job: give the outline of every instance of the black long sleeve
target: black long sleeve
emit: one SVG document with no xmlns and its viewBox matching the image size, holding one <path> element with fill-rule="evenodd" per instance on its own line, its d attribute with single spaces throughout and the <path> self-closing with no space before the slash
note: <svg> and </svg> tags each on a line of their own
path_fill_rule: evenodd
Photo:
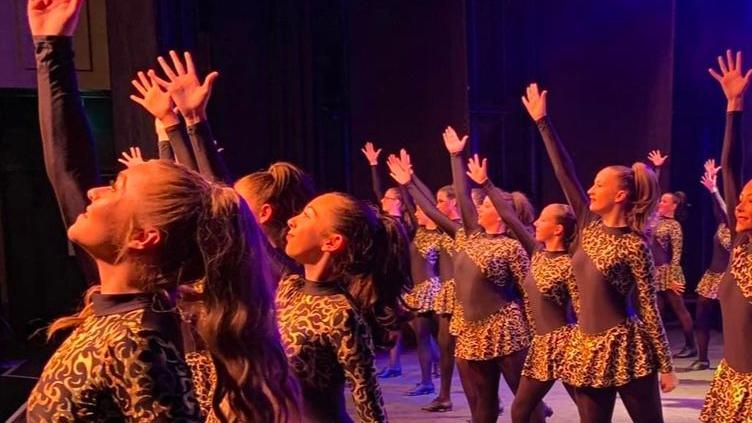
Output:
<svg viewBox="0 0 752 423">
<path fill-rule="evenodd" d="M 34 37 L 37 66 L 38 104 L 45 168 L 60 207 L 66 227 L 72 225 L 88 204 L 87 191 L 92 188 L 101 184 L 100 176 L 97 168 L 94 142 L 78 88 L 74 64 L 74 54 L 72 46 L 72 37 L 60 36 Z"/>
<path fill-rule="evenodd" d="M 736 220 L 733 211 L 737 205 L 742 167 L 743 163 L 742 157 L 743 151 L 741 140 L 741 123 L 742 111 L 733 111 L 726 114 L 726 124 L 721 159 L 721 165 L 723 178 L 724 198 L 728 212 L 727 214 L 728 224 L 733 239 L 735 239 L 735 234 Z"/>
<path fill-rule="evenodd" d="M 424 192 L 414 183 L 415 176 L 414 174 L 410 182 L 405 186 L 410 193 L 412 197 L 431 220 L 433 220 L 441 230 L 447 233 L 453 238 L 461 226 L 460 224 L 448 218 L 445 214 L 438 210 L 433 202 L 425 196 Z"/>
<path fill-rule="evenodd" d="M 171 161 L 175 162 L 175 158 L 173 150 L 170 144 L 169 140 L 160 140 L 158 143 L 158 152 L 160 160 Z"/>
<path fill-rule="evenodd" d="M 434 193 L 431 190 L 414 172 L 411 179 L 413 183 L 414 182 L 416 186 L 421 192 L 426 199 L 430 200 L 432 204 L 436 205 L 436 201 Z"/>
<path fill-rule="evenodd" d="M 472 200 L 468 184 L 464 160 L 461 154 L 450 154 L 454 191 L 460 207 L 461 215 L 465 231 L 468 235 L 481 230 L 478 220 L 477 210 Z"/>
<path fill-rule="evenodd" d="M 372 187 L 372 191 L 375 197 L 375 200 L 377 203 L 380 202 L 383 197 L 384 192 L 383 191 L 381 179 L 379 174 L 377 165 L 370 165 L 369 168 L 370 168 Z"/>
<path fill-rule="evenodd" d="M 554 128 L 550 119 L 547 116 L 535 122 L 543 139 L 544 144 L 552 164 L 554 172 L 567 198 L 567 200 L 580 221 L 588 212 L 588 198 L 577 177 L 573 163 L 569 155 Z"/>
<path fill-rule="evenodd" d="M 717 225 L 724 224 L 728 225 L 727 211 L 726 204 L 721 195 L 717 190 L 714 191 L 709 194 L 712 196 L 713 212 Z"/>
<path fill-rule="evenodd" d="M 198 171 L 198 168 L 192 152 L 189 148 L 179 123 L 165 128 L 167 134 L 169 139 L 169 143 L 174 153 L 175 159 L 178 163 L 194 171 Z"/>
<path fill-rule="evenodd" d="M 510 228 L 525 249 L 529 257 L 532 257 L 534 252 L 540 249 L 541 245 L 529 232 L 526 227 L 519 219 L 511 204 L 503 198 L 502 194 L 493 184 L 488 178 L 482 187 L 506 225 Z"/>
<path fill-rule="evenodd" d="M 208 121 L 201 121 L 194 125 L 189 125 L 187 128 L 188 135 L 191 141 L 192 148 L 198 169 L 201 174 L 210 179 L 232 185 L 233 179 L 223 159 L 220 154 L 216 145 Z"/>
</svg>

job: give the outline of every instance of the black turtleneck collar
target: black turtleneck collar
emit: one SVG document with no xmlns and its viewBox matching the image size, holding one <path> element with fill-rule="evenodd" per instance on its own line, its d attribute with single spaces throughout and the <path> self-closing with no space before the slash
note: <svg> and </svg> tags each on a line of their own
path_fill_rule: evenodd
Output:
<svg viewBox="0 0 752 423">
<path fill-rule="evenodd" d="M 327 296 L 339 294 L 343 294 L 344 290 L 341 286 L 339 281 L 311 281 L 303 278 L 303 283 L 302 292 L 305 294 L 315 296 Z"/>
<path fill-rule="evenodd" d="M 117 314 L 126 313 L 135 310 L 150 307 L 157 301 L 163 303 L 166 301 L 160 301 L 156 298 L 160 295 L 153 293 L 139 293 L 117 294 L 102 294 L 98 293 L 92 295 L 92 307 L 96 316 L 103 316 L 113 314 Z M 170 308 L 168 306 L 162 308 Z"/>
</svg>

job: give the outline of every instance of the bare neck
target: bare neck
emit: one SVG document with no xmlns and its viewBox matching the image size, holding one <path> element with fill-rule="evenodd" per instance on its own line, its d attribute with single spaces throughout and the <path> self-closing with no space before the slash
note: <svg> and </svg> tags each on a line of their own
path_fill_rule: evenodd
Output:
<svg viewBox="0 0 752 423">
<path fill-rule="evenodd" d="M 621 227 L 626 227 L 627 225 L 626 213 L 624 213 L 622 209 L 618 207 L 614 207 L 613 209 L 605 213 L 601 216 L 602 221 L 605 226 L 614 228 Z"/>
<path fill-rule="evenodd" d="M 331 255 L 328 253 L 324 253 L 319 260 L 315 263 L 308 264 L 304 264 L 304 275 L 307 280 L 314 281 L 327 281 L 331 276 L 330 264 L 331 260 Z"/>
<path fill-rule="evenodd" d="M 96 262 L 99 273 L 102 294 L 116 294 L 137 293 L 144 291 L 134 287 L 133 284 L 138 278 L 135 266 L 127 260 L 120 263 L 111 263 L 96 259 Z"/>
<path fill-rule="evenodd" d="M 546 251 L 554 252 L 559 251 L 566 251 L 566 246 L 562 238 L 557 236 L 544 242 L 544 246 Z"/>
</svg>

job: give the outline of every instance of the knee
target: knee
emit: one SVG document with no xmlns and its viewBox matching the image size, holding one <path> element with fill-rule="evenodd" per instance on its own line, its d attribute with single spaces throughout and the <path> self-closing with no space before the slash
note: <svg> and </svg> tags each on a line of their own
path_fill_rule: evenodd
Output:
<svg viewBox="0 0 752 423">
<path fill-rule="evenodd" d="M 516 395 L 511 406 L 511 416 L 512 422 L 528 422 L 532 411 L 529 404 L 525 401 L 520 399 Z"/>
</svg>

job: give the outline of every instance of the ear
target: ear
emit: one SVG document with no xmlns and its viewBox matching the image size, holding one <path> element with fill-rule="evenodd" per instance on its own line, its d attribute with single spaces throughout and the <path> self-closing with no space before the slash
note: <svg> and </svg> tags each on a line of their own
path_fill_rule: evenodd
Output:
<svg viewBox="0 0 752 423">
<path fill-rule="evenodd" d="M 341 235 L 336 233 L 331 235 L 325 239 L 320 249 L 324 252 L 335 253 L 341 251 L 345 248 L 346 243 L 346 239 Z"/>
<path fill-rule="evenodd" d="M 554 230 L 554 235 L 557 236 L 562 236 L 564 232 L 564 230 L 563 225 L 559 224 L 556 224 Z"/>
<path fill-rule="evenodd" d="M 257 218 L 259 224 L 265 224 L 272 219 L 273 211 L 272 207 L 267 203 L 263 203 L 259 209 Z"/>
<path fill-rule="evenodd" d="M 159 245 L 161 241 L 161 233 L 155 228 L 148 228 L 136 230 L 132 233 L 131 238 L 127 241 L 126 246 L 129 249 L 133 250 L 144 251 L 152 249 Z"/>
<path fill-rule="evenodd" d="M 618 190 L 616 194 L 614 201 L 616 203 L 621 203 L 627 200 L 628 192 L 625 190 Z"/>
</svg>

